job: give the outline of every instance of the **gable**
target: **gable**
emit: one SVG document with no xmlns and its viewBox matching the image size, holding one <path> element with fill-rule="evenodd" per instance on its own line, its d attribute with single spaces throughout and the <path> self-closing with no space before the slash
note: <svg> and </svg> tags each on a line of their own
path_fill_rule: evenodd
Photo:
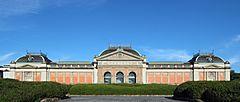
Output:
<svg viewBox="0 0 240 102">
<path fill-rule="evenodd" d="M 34 66 L 30 65 L 24 65 L 22 66 L 18 67 L 20 68 L 36 68 Z"/>
<path fill-rule="evenodd" d="M 114 54 L 101 58 L 103 59 L 100 60 L 140 60 L 140 59 L 130 55 L 124 54 L 126 53 L 119 52 Z"/>
<path fill-rule="evenodd" d="M 142 60 L 144 59 L 140 56 L 137 56 L 127 52 L 121 51 L 117 51 L 112 53 L 111 53 L 107 55 L 101 56 L 98 57 L 97 60 L 127 60 L 125 61 L 130 60 L 139 60 L 137 61 Z"/>
<path fill-rule="evenodd" d="M 211 64 L 213 65 L 209 65 L 204 68 L 222 68 L 222 67 L 217 65 Z"/>
</svg>

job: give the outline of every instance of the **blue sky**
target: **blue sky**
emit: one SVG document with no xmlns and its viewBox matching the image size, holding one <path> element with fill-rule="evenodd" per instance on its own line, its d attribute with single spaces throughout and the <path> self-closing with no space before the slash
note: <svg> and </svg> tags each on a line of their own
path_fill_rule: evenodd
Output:
<svg viewBox="0 0 240 102">
<path fill-rule="evenodd" d="M 94 56 L 98 54 L 109 46 L 109 44 L 131 45 L 134 49 L 139 51 L 142 55 L 146 55 L 148 61 L 186 61 L 190 59 L 194 53 L 200 52 L 210 52 L 214 51 L 215 54 L 232 63 L 232 68 L 238 72 L 240 72 L 240 5 L 240 0 L 0 0 L 0 42 L 1 46 L 0 55 L 0 65 L 6 64 L 25 54 L 27 49 L 30 52 L 36 52 L 41 51 L 48 54 L 49 58 L 54 61 L 65 60 L 83 60 L 92 61 Z"/>
</svg>

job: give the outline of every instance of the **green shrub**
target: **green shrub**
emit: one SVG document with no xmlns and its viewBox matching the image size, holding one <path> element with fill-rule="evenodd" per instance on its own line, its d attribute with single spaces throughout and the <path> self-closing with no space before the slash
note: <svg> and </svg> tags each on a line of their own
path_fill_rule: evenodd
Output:
<svg viewBox="0 0 240 102">
<path fill-rule="evenodd" d="M 228 102 L 230 101 L 235 102 L 240 101 L 240 81 L 238 80 L 234 81 L 196 81 L 192 81 L 184 83 L 180 85 L 175 89 L 174 93 L 174 97 L 180 98 L 195 99 L 201 99 L 205 101 L 206 102 Z"/>
<path fill-rule="evenodd" d="M 62 85 L 58 83 L 52 82 L 23 82 L 15 80 L 9 79 L 0 79 L 0 100 L 4 102 L 13 102 L 11 101 L 18 102 L 33 102 L 37 100 L 39 101 L 40 99 L 47 98 L 56 97 L 63 98 L 67 94 L 70 87 L 67 85 Z"/>
<path fill-rule="evenodd" d="M 202 100 L 203 100 L 207 102 L 239 102 L 240 100 L 240 81 L 231 81 L 233 82 L 229 82 L 224 84 L 218 84 L 213 87 L 207 89 L 203 94 Z"/>
<path fill-rule="evenodd" d="M 200 99 L 202 95 L 206 90 L 207 89 L 210 87 L 215 86 L 213 85 L 221 83 L 219 82 L 212 82 L 210 83 L 206 81 L 188 81 L 190 82 L 186 82 L 182 84 L 181 84 L 175 89 L 174 93 L 174 97 L 190 98 L 191 99 Z"/>
<path fill-rule="evenodd" d="M 79 84 L 71 87 L 69 93 L 73 95 L 172 95 L 174 90 L 176 87 L 176 85 L 170 85 L 152 84 Z"/>
</svg>

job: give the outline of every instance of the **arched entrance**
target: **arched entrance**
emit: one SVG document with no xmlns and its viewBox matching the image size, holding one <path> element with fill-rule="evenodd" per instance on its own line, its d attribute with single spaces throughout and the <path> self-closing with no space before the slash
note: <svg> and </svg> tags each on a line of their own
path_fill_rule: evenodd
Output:
<svg viewBox="0 0 240 102">
<path fill-rule="evenodd" d="M 122 72 L 118 72 L 116 75 L 116 83 L 124 83 L 124 74 Z"/>
<path fill-rule="evenodd" d="M 129 75 L 129 83 L 131 84 L 135 84 L 136 82 L 136 73 L 134 72 L 130 72 Z"/>
<path fill-rule="evenodd" d="M 111 84 L 111 73 L 109 72 L 105 72 L 104 75 L 104 83 L 107 84 Z"/>
</svg>

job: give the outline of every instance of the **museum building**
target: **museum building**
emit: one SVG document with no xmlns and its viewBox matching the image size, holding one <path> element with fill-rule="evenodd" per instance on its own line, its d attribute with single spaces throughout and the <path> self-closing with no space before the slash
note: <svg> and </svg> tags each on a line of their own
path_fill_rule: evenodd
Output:
<svg viewBox="0 0 240 102">
<path fill-rule="evenodd" d="M 217 56 L 212 53 L 198 53 L 194 55 L 188 62 L 172 61 L 165 61 L 147 62 L 145 56 L 143 56 L 137 51 L 127 46 L 111 46 L 105 50 L 97 56 L 95 56 L 92 62 L 80 61 L 62 61 L 54 62 L 49 59 L 46 54 L 40 53 L 28 53 L 24 56 L 21 57 L 16 60 L 11 62 L 8 69 L 4 71 L 3 78 L 11 78 L 23 81 L 53 81 L 61 83 L 70 84 L 89 84 L 93 83 L 95 84 L 99 83 L 99 84 L 103 83 L 107 84 L 114 83 L 126 83 L 135 84 L 133 83 L 146 84 L 156 83 L 161 84 L 180 84 L 187 81 L 198 81 L 202 80 L 211 81 L 230 81 L 230 63 Z"/>
</svg>

